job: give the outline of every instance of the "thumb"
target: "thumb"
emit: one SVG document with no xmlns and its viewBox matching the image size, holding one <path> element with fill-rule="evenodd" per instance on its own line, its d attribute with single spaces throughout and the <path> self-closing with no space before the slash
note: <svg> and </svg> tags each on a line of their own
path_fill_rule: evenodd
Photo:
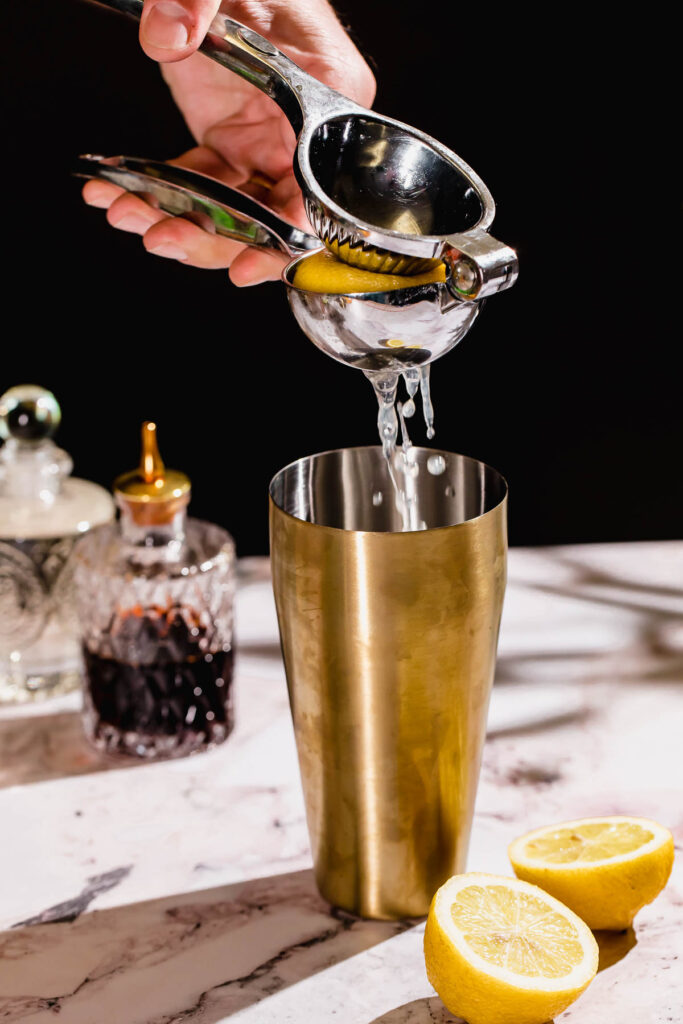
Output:
<svg viewBox="0 0 683 1024">
<path fill-rule="evenodd" d="M 220 0 L 145 0 L 140 27 L 140 43 L 145 53 L 152 59 L 163 62 L 172 62 L 180 60 L 192 54 L 203 40 L 210 25 L 220 6 Z"/>
</svg>

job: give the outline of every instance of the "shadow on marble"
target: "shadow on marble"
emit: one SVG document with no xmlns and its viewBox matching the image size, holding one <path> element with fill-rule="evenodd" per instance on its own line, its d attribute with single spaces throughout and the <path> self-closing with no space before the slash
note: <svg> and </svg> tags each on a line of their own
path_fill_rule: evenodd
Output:
<svg viewBox="0 0 683 1024">
<path fill-rule="evenodd" d="M 648 597 L 683 598 L 683 586 L 674 586 L 637 582 L 614 573 L 608 573 L 584 562 L 581 558 L 564 554 L 560 551 L 551 559 L 558 565 L 570 570 L 574 575 L 574 584 L 613 588 L 623 591 L 626 596 L 623 601 L 607 598 L 607 603 L 639 609 L 651 608 L 644 599 Z M 628 599 L 632 594 L 636 600 L 632 601 Z"/>
<path fill-rule="evenodd" d="M 242 642 L 237 649 L 237 657 L 245 659 L 251 657 L 268 660 L 272 659 L 280 662 L 282 658 L 281 648 L 279 640 L 273 640 L 256 643 Z"/>
<path fill-rule="evenodd" d="M 599 682 L 617 677 L 624 682 L 677 681 L 683 678 L 683 587 L 644 584 L 597 569 L 578 558 L 547 552 L 547 560 L 555 567 L 554 574 L 566 578 L 561 582 L 522 580 L 511 580 L 515 586 L 542 594 L 585 604 L 633 613 L 629 634 L 620 650 L 618 645 L 612 650 L 581 649 L 551 650 L 535 649 L 507 655 L 499 654 L 495 684 L 529 683 L 530 674 L 541 683 L 544 667 L 555 680 L 565 664 L 569 677 L 579 668 L 581 681 Z"/>
<path fill-rule="evenodd" d="M 0 1018 L 7 1023 L 29 1018 L 32 1024 L 52 1024 L 58 1013 L 60 1024 L 74 1024 L 85 1021 L 114 1021 L 118 1024 L 171 1024 L 193 1020 L 213 1024 L 319 972 L 391 938 L 414 923 L 366 921 L 330 908 L 317 892 L 312 871 L 305 870 L 78 915 L 71 923 L 25 925 L 0 933 Z"/>
<path fill-rule="evenodd" d="M 564 584 L 536 583 L 530 582 L 522 585 L 552 596 L 558 596 L 581 602 L 634 612 L 640 615 L 640 620 L 635 627 L 632 643 L 638 650 L 638 657 L 631 660 L 631 672 L 626 659 L 620 677 L 625 681 L 680 680 L 683 676 L 683 632 L 680 627 L 683 610 L 683 586 L 653 585 L 623 578 L 615 573 L 607 573 L 585 563 L 579 558 L 557 554 L 552 557 L 553 562 L 571 573 L 571 578 Z M 533 656 L 542 660 L 544 655 Z M 573 657 L 581 656 L 572 652 Z"/>
<path fill-rule="evenodd" d="M 553 664 L 561 664 L 567 662 L 576 662 L 579 666 L 595 658 L 595 650 L 579 650 L 551 651 L 535 650 L 516 654 L 499 654 L 497 660 L 495 678 L 496 685 L 514 684 L 528 681 L 528 674 L 525 665 L 533 665 L 537 673 L 538 665 L 548 664 L 552 669 Z"/>
<path fill-rule="evenodd" d="M 599 959 L 598 972 L 601 972 L 613 966 L 623 959 L 637 944 L 637 938 L 632 926 L 624 931 L 619 932 L 607 931 L 597 931 L 593 933 L 599 948 Z"/>
<path fill-rule="evenodd" d="M 536 721 L 524 722 L 507 726 L 496 726 L 488 725 L 487 730 L 487 740 L 498 739 L 546 732 L 550 729 L 567 725 L 569 723 L 577 723 L 584 722 L 592 717 L 593 711 L 587 707 L 562 713 L 553 714 Z"/>
<path fill-rule="evenodd" d="M 453 1016 L 445 1007 L 437 995 L 433 997 L 417 999 L 393 1009 L 373 1020 L 370 1024 L 467 1024 L 461 1018 Z"/>
<path fill-rule="evenodd" d="M 412 1001 L 394 1009 L 373 1020 L 370 1024 L 467 1024 L 462 1018 L 453 1016 L 445 1007 L 439 998 L 435 996 L 430 998 L 423 998 Z M 554 1024 L 552 1019 L 545 1024 Z"/>
<path fill-rule="evenodd" d="M 79 711 L 64 711 L 50 714 L 0 719 L 0 788 L 116 769 L 140 767 L 146 763 L 134 758 L 108 758 L 91 747 L 84 736 Z"/>
<path fill-rule="evenodd" d="M 395 1008 L 372 1021 L 371 1024 L 465 1024 L 462 1018 L 454 1017 L 444 1006 L 438 996 L 414 1000 Z M 622 932 L 599 931 L 594 933 L 599 949 L 599 960 L 598 973 L 610 968 L 622 960 L 637 945 L 637 938 L 632 927 Z M 554 1024 L 551 1020 L 546 1024 Z"/>
</svg>

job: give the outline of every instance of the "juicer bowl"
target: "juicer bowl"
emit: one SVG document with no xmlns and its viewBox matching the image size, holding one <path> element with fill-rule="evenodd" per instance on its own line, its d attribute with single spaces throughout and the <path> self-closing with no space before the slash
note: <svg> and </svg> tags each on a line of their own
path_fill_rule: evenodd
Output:
<svg viewBox="0 0 683 1024">
<path fill-rule="evenodd" d="M 424 366 L 448 352 L 466 335 L 477 316 L 482 303 L 465 301 L 455 297 L 447 284 L 436 282 L 416 287 L 373 293 L 337 294 L 320 293 L 296 288 L 292 283 L 299 259 L 286 266 L 283 276 L 291 309 L 304 334 L 322 351 L 336 360 L 364 371 L 389 371 L 400 372 L 412 367 Z"/>
</svg>

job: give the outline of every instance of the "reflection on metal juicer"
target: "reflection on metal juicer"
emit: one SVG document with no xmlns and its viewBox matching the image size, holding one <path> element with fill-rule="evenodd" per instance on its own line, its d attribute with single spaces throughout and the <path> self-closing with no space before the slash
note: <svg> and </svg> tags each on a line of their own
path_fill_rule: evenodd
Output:
<svg viewBox="0 0 683 1024">
<path fill-rule="evenodd" d="M 196 172 L 162 163 L 127 157 L 83 157 L 75 169 L 80 176 L 107 180 L 128 190 L 154 196 L 160 208 L 172 214 L 200 213 L 212 220 L 216 233 L 256 248 L 297 256 L 282 272 L 290 306 L 304 333 L 318 348 L 336 360 L 363 370 L 399 370 L 423 365 L 445 354 L 464 337 L 479 312 L 481 302 L 462 295 L 457 287 L 460 280 L 451 267 L 448 281 L 390 291 L 333 296 L 295 288 L 292 282 L 298 261 L 321 246 L 318 238 L 292 226 L 252 198 Z"/>
</svg>

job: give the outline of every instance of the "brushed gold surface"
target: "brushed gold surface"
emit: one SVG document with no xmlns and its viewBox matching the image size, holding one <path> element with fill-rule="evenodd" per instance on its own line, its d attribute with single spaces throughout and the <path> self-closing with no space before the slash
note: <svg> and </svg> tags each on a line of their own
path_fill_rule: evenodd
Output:
<svg viewBox="0 0 683 1024">
<path fill-rule="evenodd" d="M 335 529 L 300 520 L 279 509 L 270 498 L 270 519 L 273 582 L 317 881 L 322 895 L 335 905 L 370 918 L 392 918 L 426 915 L 433 893 L 450 875 L 464 870 L 481 759 L 506 578 L 506 499 L 480 517 L 454 526 L 409 533 L 369 532 Z"/>
</svg>

